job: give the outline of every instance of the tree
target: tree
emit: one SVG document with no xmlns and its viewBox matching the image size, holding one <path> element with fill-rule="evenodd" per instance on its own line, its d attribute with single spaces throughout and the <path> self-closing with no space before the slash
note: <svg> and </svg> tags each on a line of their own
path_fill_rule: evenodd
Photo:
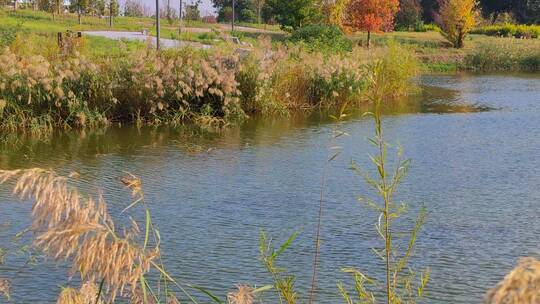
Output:
<svg viewBox="0 0 540 304">
<path fill-rule="evenodd" d="M 162 1 L 162 5 L 160 8 L 160 16 L 162 16 L 166 18 L 168 20 L 169 24 L 172 24 L 174 19 L 178 18 L 176 10 L 170 6 L 170 0 Z"/>
<path fill-rule="evenodd" d="M 510 12 L 512 11 L 513 2 L 517 2 L 514 0 L 480 0 L 481 11 L 484 17 L 490 17 L 493 24 L 497 19 L 501 13 Z"/>
<path fill-rule="evenodd" d="M 38 8 L 43 11 L 49 12 L 53 15 L 52 16 L 53 21 L 55 18 L 55 14 L 60 12 L 60 1 L 58 0 L 39 0 L 38 3 Z"/>
<path fill-rule="evenodd" d="M 345 23 L 347 10 L 350 0 L 335 0 L 330 6 L 326 8 L 327 14 L 328 15 L 327 19 L 327 23 L 334 25 L 338 27 L 345 32 L 348 32 L 348 28 Z"/>
<path fill-rule="evenodd" d="M 314 0 L 267 0 L 267 3 L 270 10 L 275 19 L 280 25 L 283 30 L 294 30 L 311 22 L 317 21 L 321 19 L 320 11 L 316 9 Z"/>
<path fill-rule="evenodd" d="M 124 16 L 133 17 L 140 17 L 144 16 L 145 12 L 145 10 L 142 3 L 138 0 L 126 0 L 125 4 L 124 5 Z"/>
<path fill-rule="evenodd" d="M 257 14 L 257 23 L 260 24 L 261 22 L 262 14 L 262 10 L 265 4 L 265 0 L 254 0 L 253 3 L 253 5 Z"/>
<path fill-rule="evenodd" d="M 194 2 L 196 3 L 186 5 L 185 15 L 185 19 L 188 20 L 196 21 L 201 19 L 199 7 L 201 0 Z"/>
<path fill-rule="evenodd" d="M 540 23 L 540 0 L 516 0 L 517 3 L 514 4 L 514 13 L 520 22 L 529 24 Z"/>
<path fill-rule="evenodd" d="M 235 21 L 246 22 L 253 22 L 255 18 L 253 17 L 256 15 L 255 10 L 254 0 L 234 0 L 235 6 Z M 218 13 L 217 21 L 223 22 L 227 22 L 231 21 L 232 17 L 232 0 L 212 0 L 213 5 L 216 9 Z"/>
<path fill-rule="evenodd" d="M 439 25 L 441 29 L 441 34 L 456 48 L 462 48 L 464 45 L 464 40 L 466 36 L 474 26 L 475 20 L 476 0 L 440 0 L 440 5 L 439 14 L 437 17 Z"/>
<path fill-rule="evenodd" d="M 416 27 L 422 20 L 422 8 L 420 4 L 419 0 L 400 0 L 400 5 L 399 10 L 396 16 L 396 23 L 398 27 L 410 29 Z"/>
<path fill-rule="evenodd" d="M 392 29 L 395 15 L 399 8 L 399 0 L 351 0 L 347 9 L 347 24 L 354 30 L 366 31 L 368 33 L 367 42 L 367 46 L 369 47 L 371 43 L 371 32 L 378 32 Z"/>
<path fill-rule="evenodd" d="M 422 10 L 422 20 L 427 23 L 435 22 L 435 18 L 438 14 L 439 6 L 439 0 L 421 0 L 420 3 Z"/>
<path fill-rule="evenodd" d="M 118 16 L 119 9 L 119 5 L 117 1 L 115 0 L 109 0 L 108 6 L 109 14 L 109 27 L 112 27 L 113 25 L 113 18 L 114 16 Z"/>
<path fill-rule="evenodd" d="M 88 0 L 74 0 L 70 2 L 70 4 L 69 8 L 70 12 L 76 12 L 77 14 L 78 19 L 78 23 L 81 24 L 81 15 L 86 15 L 88 12 L 88 8 L 89 4 Z"/>
</svg>

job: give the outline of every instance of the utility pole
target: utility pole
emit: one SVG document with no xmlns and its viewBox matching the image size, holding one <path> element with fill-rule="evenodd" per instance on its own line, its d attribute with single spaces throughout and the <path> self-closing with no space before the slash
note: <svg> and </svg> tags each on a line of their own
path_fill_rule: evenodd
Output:
<svg viewBox="0 0 540 304">
<path fill-rule="evenodd" d="M 159 0 L 156 0 L 156 10 L 155 14 L 156 20 L 156 49 L 159 50 L 160 48 L 160 21 L 159 4 Z"/>
<path fill-rule="evenodd" d="M 115 0 L 109 0 L 109 27 L 112 27 L 112 11 L 113 1 Z"/>
<path fill-rule="evenodd" d="M 232 12 L 231 29 L 231 35 L 233 34 L 234 30 L 235 14 L 235 0 L 232 0 Z"/>
</svg>

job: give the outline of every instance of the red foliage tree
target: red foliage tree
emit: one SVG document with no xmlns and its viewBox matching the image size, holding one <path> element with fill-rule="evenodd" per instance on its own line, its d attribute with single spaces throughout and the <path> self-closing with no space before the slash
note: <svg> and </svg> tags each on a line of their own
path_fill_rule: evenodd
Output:
<svg viewBox="0 0 540 304">
<path fill-rule="evenodd" d="M 367 43 L 369 48 L 371 41 L 371 32 L 379 32 L 385 30 L 390 30 L 393 28 L 394 18 L 399 9 L 399 0 L 351 0 L 347 9 L 347 19 L 346 23 L 354 30 L 366 31 L 368 35 Z"/>
</svg>

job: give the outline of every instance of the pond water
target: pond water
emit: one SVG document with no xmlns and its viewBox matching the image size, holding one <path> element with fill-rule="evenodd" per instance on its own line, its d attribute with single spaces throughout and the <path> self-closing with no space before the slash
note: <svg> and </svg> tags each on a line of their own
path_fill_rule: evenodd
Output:
<svg viewBox="0 0 540 304">
<path fill-rule="evenodd" d="M 215 133 L 198 131 L 125 127 L 103 130 L 57 134 L 45 140 L 12 136 L 0 148 L 0 168 L 45 167 L 64 173 L 80 172 L 78 183 L 85 192 L 96 193 L 100 188 L 114 213 L 130 204 L 130 195 L 118 181 L 128 171 L 142 177 L 145 195 L 161 233 L 165 263 L 173 276 L 206 287 L 219 295 L 225 295 L 236 283 L 267 284 L 271 281 L 258 260 L 258 234 L 263 228 L 279 243 L 295 230 L 299 236 L 278 263 L 297 276 L 296 283 L 303 298 L 309 289 L 315 227 L 324 162 L 328 156 L 329 135 L 334 125 L 326 116 L 314 114 L 277 119 L 253 119 L 240 126 Z M 422 78 L 423 93 L 389 108 L 383 120 L 386 137 L 391 142 L 399 141 L 413 165 L 399 192 L 398 198 L 408 201 L 413 211 L 423 202 L 429 211 L 427 222 L 419 236 L 413 265 L 432 269 L 425 303 L 480 303 L 484 293 L 513 268 L 520 256 L 540 256 L 540 75 L 473 75 L 461 74 L 452 76 L 426 76 Z M 369 193 L 361 178 L 348 169 L 352 158 L 363 168 L 370 168 L 368 154 L 373 151 L 366 138 L 372 135 L 374 125 L 368 117 L 353 115 L 339 127 L 352 136 L 337 139 L 344 151 L 330 166 L 325 197 L 317 303 L 342 303 L 335 284 L 340 281 L 352 285 L 350 278 L 339 270 L 344 267 L 356 267 L 379 277 L 383 269 L 369 249 L 381 245 L 373 228 L 378 216 L 358 202 L 357 196 Z M 68 268 L 50 261 L 24 265 L 25 253 L 11 252 L 0 270 L 0 277 L 13 277 L 13 303 L 52 303 L 62 286 L 68 285 Z M 10 238 L 28 225 L 29 205 L 15 202 L 6 189 L 0 189 L 0 244 L 10 244 Z"/>
</svg>

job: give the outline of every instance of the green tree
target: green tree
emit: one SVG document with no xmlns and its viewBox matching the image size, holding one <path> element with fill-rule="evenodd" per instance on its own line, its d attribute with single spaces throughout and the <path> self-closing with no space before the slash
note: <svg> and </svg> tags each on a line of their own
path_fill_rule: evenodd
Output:
<svg viewBox="0 0 540 304">
<path fill-rule="evenodd" d="M 271 12 L 278 24 L 280 24 L 281 28 L 285 30 L 293 30 L 313 22 L 321 21 L 321 16 L 320 11 L 316 8 L 314 0 L 267 0 L 268 8 L 269 6 Z"/>
<path fill-rule="evenodd" d="M 435 18 L 438 13 L 439 5 L 439 0 L 421 0 L 420 5 L 421 3 L 422 13 L 422 20 L 427 23 L 435 22 Z"/>
<path fill-rule="evenodd" d="M 69 7 L 70 12 L 72 12 L 77 13 L 78 21 L 79 24 L 81 24 L 81 17 L 82 15 L 86 15 L 88 12 L 89 5 L 89 1 L 87 0 L 72 0 Z"/>
<path fill-rule="evenodd" d="M 253 22 L 256 18 L 255 2 L 252 0 L 235 0 L 235 21 L 246 22 Z M 223 22 L 227 22 L 231 21 L 232 17 L 232 0 L 212 0 L 213 5 L 216 9 L 218 13 L 217 21 Z"/>
<path fill-rule="evenodd" d="M 396 24 L 398 28 L 402 28 L 411 29 L 417 27 L 421 23 L 422 19 L 422 8 L 419 0 L 400 0 L 399 10 L 396 16 Z"/>
<path fill-rule="evenodd" d="M 514 4 L 514 13 L 520 22 L 530 24 L 540 24 L 540 0 L 516 0 L 517 3 Z"/>
<path fill-rule="evenodd" d="M 479 5 L 480 3 L 481 11 L 484 17 L 490 17 L 493 24 L 497 20 L 498 16 L 502 13 L 506 13 L 511 12 L 514 0 L 480 0 Z"/>
<path fill-rule="evenodd" d="M 124 5 L 124 16 L 135 17 L 140 17 L 144 16 L 144 8 L 141 1 L 136 0 L 127 0 Z"/>
<path fill-rule="evenodd" d="M 201 2 L 200 0 L 192 4 L 186 5 L 185 14 L 185 19 L 188 20 L 196 21 L 201 19 L 199 7 L 199 6 Z"/>
</svg>

